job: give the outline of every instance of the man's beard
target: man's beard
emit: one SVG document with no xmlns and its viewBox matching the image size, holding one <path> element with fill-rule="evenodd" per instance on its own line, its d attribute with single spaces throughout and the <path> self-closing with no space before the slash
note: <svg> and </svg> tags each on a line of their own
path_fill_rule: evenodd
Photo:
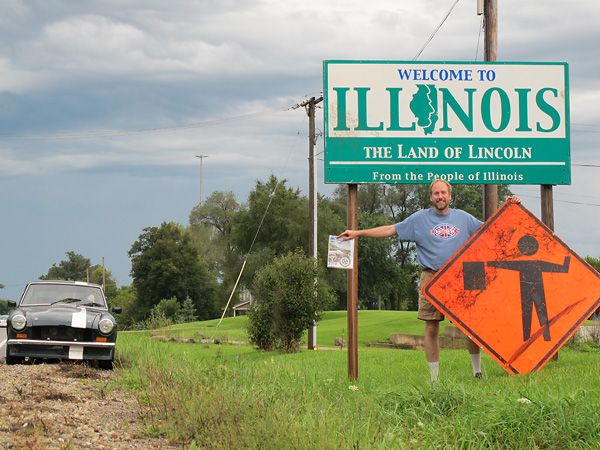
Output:
<svg viewBox="0 0 600 450">
<path fill-rule="evenodd" d="M 434 203 L 435 210 L 442 211 L 447 208 L 448 204 L 448 202 L 446 201 L 441 201 Z"/>
</svg>

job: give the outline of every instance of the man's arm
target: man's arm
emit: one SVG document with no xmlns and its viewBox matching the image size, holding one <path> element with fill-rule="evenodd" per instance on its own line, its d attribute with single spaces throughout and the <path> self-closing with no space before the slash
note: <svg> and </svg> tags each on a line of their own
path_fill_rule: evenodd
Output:
<svg viewBox="0 0 600 450">
<path fill-rule="evenodd" d="M 394 225 L 387 225 L 369 229 L 359 230 L 346 230 L 337 237 L 339 238 L 343 237 L 345 241 L 346 240 L 354 239 L 360 236 L 378 238 L 390 237 L 396 235 L 396 230 Z"/>
</svg>

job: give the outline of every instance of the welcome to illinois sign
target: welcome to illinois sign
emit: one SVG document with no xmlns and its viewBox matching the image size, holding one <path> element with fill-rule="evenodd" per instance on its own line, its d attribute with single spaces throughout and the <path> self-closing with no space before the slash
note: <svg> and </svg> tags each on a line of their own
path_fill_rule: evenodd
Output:
<svg viewBox="0 0 600 450">
<path fill-rule="evenodd" d="M 325 137 L 325 182 L 330 183 L 427 183 L 437 178 L 460 183 L 493 184 L 570 184 L 570 153 L 568 67 L 566 63 L 470 63 L 375 61 L 324 61 Z"/>
<path fill-rule="evenodd" d="M 511 374 L 523 374 L 540 369 L 593 313 L 600 305 L 600 275 L 522 205 L 507 201 L 436 274 L 424 288 L 425 296 L 457 326 Z"/>
</svg>

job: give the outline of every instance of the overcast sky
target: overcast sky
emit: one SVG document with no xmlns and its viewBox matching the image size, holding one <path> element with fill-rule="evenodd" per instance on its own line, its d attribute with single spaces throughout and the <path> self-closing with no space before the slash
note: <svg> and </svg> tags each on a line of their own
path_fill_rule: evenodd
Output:
<svg viewBox="0 0 600 450">
<path fill-rule="evenodd" d="M 308 121 L 304 109 L 291 107 L 323 91 L 323 60 L 413 60 L 456 0 L 306 0 L 301 2 L 285 0 L 85 0 L 0 0 L 0 180 L 1 234 L 0 283 L 7 285 L 0 298 L 18 299 L 26 283 L 39 277 L 72 250 L 101 265 L 102 256 L 120 285 L 131 284 L 128 251 L 144 228 L 172 220 L 187 225 L 189 212 L 200 201 L 200 154 L 209 156 L 202 159 L 204 198 L 216 190 L 234 192 L 241 203 L 258 180 L 264 181 L 272 173 L 307 194 Z M 580 255 L 600 257 L 600 234 L 594 226 L 600 219 L 600 195 L 594 181 L 600 177 L 600 151 L 600 55 L 598 50 L 600 9 L 598 0 L 498 0 L 498 61 L 566 61 L 569 65 L 571 104 L 572 185 L 555 187 L 555 232 Z M 476 15 L 476 0 L 460 0 L 435 36 L 419 56 L 419 61 L 483 61 L 481 17 Z M 539 216 L 539 186 L 511 186 L 527 208 Z M 320 182 L 319 190 L 328 196 L 335 186 Z M 317 129 L 322 130 L 322 110 L 317 111 Z M 324 179 L 321 160 L 318 178 Z"/>
</svg>

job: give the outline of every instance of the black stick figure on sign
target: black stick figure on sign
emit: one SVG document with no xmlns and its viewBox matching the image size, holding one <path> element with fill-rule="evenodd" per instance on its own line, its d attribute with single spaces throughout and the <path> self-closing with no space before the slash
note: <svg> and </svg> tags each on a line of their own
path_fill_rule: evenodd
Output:
<svg viewBox="0 0 600 450">
<path fill-rule="evenodd" d="M 535 260 L 519 261 L 495 261 L 487 262 L 487 266 L 508 270 L 518 271 L 520 276 L 520 283 L 523 329 L 523 337 L 524 341 L 529 340 L 531 333 L 532 310 L 534 305 L 540 325 L 543 329 L 544 341 L 551 341 L 543 282 L 543 273 L 568 273 L 570 261 L 570 257 L 566 256 L 563 264 L 557 264 L 544 261 Z M 524 255 L 530 256 L 535 254 L 538 250 L 539 246 L 538 241 L 532 235 L 526 235 L 519 239 L 517 246 L 520 252 Z"/>
</svg>

